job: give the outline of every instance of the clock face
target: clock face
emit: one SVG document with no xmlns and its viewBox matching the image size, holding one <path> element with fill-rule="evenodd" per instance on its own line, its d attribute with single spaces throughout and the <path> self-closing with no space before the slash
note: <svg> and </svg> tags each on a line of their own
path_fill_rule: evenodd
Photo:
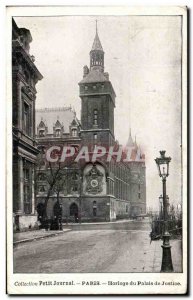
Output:
<svg viewBox="0 0 193 300">
<path fill-rule="evenodd" d="M 96 179 L 92 179 L 90 184 L 92 184 L 90 185 L 94 188 L 98 186 L 98 180 Z"/>
</svg>

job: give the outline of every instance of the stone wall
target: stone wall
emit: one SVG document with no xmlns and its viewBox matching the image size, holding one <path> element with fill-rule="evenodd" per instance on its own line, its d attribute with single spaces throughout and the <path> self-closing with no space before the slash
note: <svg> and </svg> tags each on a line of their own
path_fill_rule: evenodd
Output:
<svg viewBox="0 0 193 300">
<path fill-rule="evenodd" d="M 37 215 L 14 215 L 13 218 L 13 230 L 16 231 L 25 231 L 31 229 L 38 229 L 38 224 Z"/>
</svg>

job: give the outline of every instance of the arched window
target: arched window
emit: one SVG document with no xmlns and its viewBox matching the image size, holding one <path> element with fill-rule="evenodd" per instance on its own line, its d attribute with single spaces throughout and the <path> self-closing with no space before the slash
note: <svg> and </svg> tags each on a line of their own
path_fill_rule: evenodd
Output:
<svg viewBox="0 0 193 300">
<path fill-rule="evenodd" d="M 39 173 L 38 176 L 38 180 L 41 181 L 45 181 L 46 177 L 44 173 Z"/>
<path fill-rule="evenodd" d="M 97 213 L 97 205 L 96 201 L 93 201 L 93 216 L 96 217 Z"/>
<path fill-rule="evenodd" d="M 94 109 L 93 116 L 93 121 L 94 125 L 98 125 L 98 110 L 96 109 Z"/>
<path fill-rule="evenodd" d="M 72 179 L 74 180 L 78 180 L 79 176 L 78 178 L 78 173 L 76 172 L 75 171 L 72 175 Z"/>
<path fill-rule="evenodd" d="M 76 203 L 72 203 L 70 206 L 70 216 L 73 216 L 78 217 L 78 207 Z"/>
</svg>

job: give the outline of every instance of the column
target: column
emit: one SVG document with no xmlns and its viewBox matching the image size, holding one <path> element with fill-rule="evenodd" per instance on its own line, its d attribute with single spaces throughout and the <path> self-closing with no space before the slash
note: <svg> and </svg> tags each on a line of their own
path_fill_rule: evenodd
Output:
<svg viewBox="0 0 193 300">
<path fill-rule="evenodd" d="M 16 176 L 13 177 L 13 181 L 17 181 L 17 185 L 18 189 L 15 195 L 14 194 L 14 189 L 13 192 L 13 198 L 15 203 L 14 204 L 15 210 L 15 214 L 22 214 L 23 212 L 23 199 L 24 195 L 23 190 L 23 160 L 21 156 L 20 155 L 17 159 L 18 172 L 17 176 L 19 177 L 15 178 Z"/>
<path fill-rule="evenodd" d="M 21 83 L 19 79 L 17 82 L 17 96 L 18 100 L 17 98 L 18 104 L 18 126 L 20 129 L 21 131 L 23 128 L 23 106 L 21 94 Z"/>
<path fill-rule="evenodd" d="M 31 200 L 31 214 L 35 214 L 35 188 L 34 175 L 35 169 L 34 169 L 35 167 L 33 163 L 32 166 L 31 176 L 32 176 L 31 182 L 32 186 L 31 195 L 32 199 Z"/>
</svg>

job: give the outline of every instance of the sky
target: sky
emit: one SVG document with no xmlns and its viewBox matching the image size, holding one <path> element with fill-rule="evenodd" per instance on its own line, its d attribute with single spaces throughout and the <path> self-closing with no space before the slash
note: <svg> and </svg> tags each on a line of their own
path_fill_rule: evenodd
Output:
<svg viewBox="0 0 193 300">
<path fill-rule="evenodd" d="M 159 156 L 159 150 L 166 150 L 166 155 L 172 158 L 170 165 L 170 174 L 167 180 L 167 193 L 170 199 L 170 203 L 177 204 L 181 202 L 181 42 L 181 16 L 97 16 L 99 37 L 105 53 L 105 72 L 109 73 L 110 80 L 114 88 L 116 95 L 115 122 L 115 137 L 123 146 L 128 141 L 130 126 L 132 133 L 146 156 L 146 172 L 147 206 L 157 209 L 159 204 L 159 196 L 162 192 L 162 185 L 154 159 Z M 89 66 L 89 55 L 95 35 L 95 24 L 96 16 L 58 16 L 56 17 L 14 17 L 18 27 L 24 27 L 30 30 L 33 40 L 30 46 L 30 54 L 35 56 L 35 63 L 44 78 L 36 85 L 37 93 L 36 108 L 72 106 L 76 110 L 78 119 L 80 116 L 80 103 L 78 82 L 82 80 L 84 64 Z"/>
</svg>

